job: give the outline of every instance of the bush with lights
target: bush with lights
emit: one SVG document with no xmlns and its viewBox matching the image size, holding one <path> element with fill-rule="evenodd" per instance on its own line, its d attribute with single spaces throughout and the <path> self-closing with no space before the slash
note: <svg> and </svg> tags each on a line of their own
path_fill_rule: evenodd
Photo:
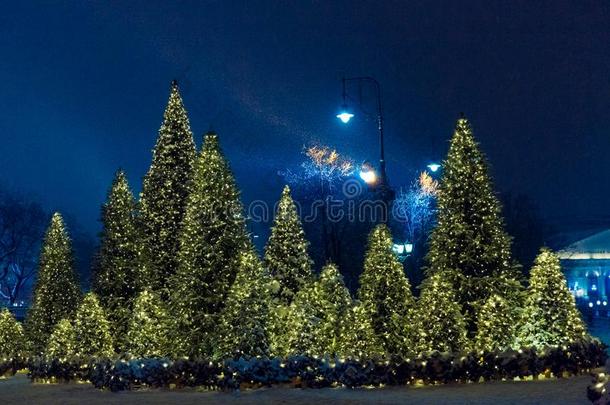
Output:
<svg viewBox="0 0 610 405">
<path fill-rule="evenodd" d="M 170 356 L 173 348 L 170 336 L 172 322 L 164 303 L 156 293 L 144 289 L 134 301 L 132 314 L 128 325 L 127 336 L 127 353 L 132 357 L 136 358 L 159 357 Z"/>
<path fill-rule="evenodd" d="M 550 348 L 543 353 L 533 349 L 487 353 L 456 354 L 435 352 L 428 355 L 405 359 L 397 357 L 388 360 L 346 359 L 299 356 L 271 359 L 258 357 L 233 359 L 218 363 L 205 360 L 171 359 L 95 360 L 74 358 L 63 362 L 57 359 L 45 360 L 35 360 L 29 364 L 29 377 L 35 380 L 52 381 L 87 380 L 97 387 L 115 391 L 143 387 L 161 388 L 180 387 L 203 387 L 209 389 L 238 389 L 289 383 L 295 387 L 307 387 L 316 388 L 334 386 L 359 387 L 368 386 L 435 384 L 457 382 L 475 382 L 486 380 L 528 379 L 553 376 L 560 377 L 586 372 L 606 362 L 605 346 L 594 340 L 581 340 L 562 347 Z"/>
<path fill-rule="evenodd" d="M 68 319 L 61 319 L 55 327 L 49 339 L 45 353 L 46 357 L 62 359 L 70 358 L 76 355 L 76 336 L 72 322 Z"/>
<path fill-rule="evenodd" d="M 369 315 L 365 308 L 359 301 L 353 300 L 348 310 L 341 319 L 340 339 L 341 345 L 337 355 L 343 357 L 353 359 L 368 359 L 381 358 L 384 354 L 380 340 L 373 329 Z"/>
<path fill-rule="evenodd" d="M 7 308 L 0 310 L 0 358 L 4 361 L 15 360 L 22 359 L 25 355 L 25 338 L 22 325 L 17 321 L 9 310 Z"/>
<path fill-rule="evenodd" d="M 245 356 L 252 357 L 270 355 L 267 325 L 270 301 L 270 282 L 269 277 L 255 251 L 241 253 L 239 260 L 239 266 L 236 278 L 228 294 L 226 304 L 220 316 L 217 335 L 215 339 L 215 357 L 221 359 Z"/>
<path fill-rule="evenodd" d="M 106 201 L 102 208 L 102 220 L 103 228 L 100 236 L 101 240 L 94 271 L 93 290 L 98 296 L 112 326 L 111 330 L 116 352 L 125 352 L 127 341 L 127 329 L 130 318 L 133 302 L 139 290 L 139 285 L 142 281 L 139 266 L 139 241 L 135 215 L 136 203 L 124 172 L 117 171 Z"/>
<path fill-rule="evenodd" d="M 450 282 L 444 279 L 440 272 L 427 278 L 424 282 L 421 296 L 417 304 L 418 324 L 418 340 L 417 347 L 418 351 L 426 353 L 435 351 L 449 353 L 461 353 L 467 350 L 468 342 L 464 319 L 460 311 L 460 305 L 456 302 L 453 287 Z"/>
<path fill-rule="evenodd" d="M 516 312 L 512 305 L 504 298 L 494 293 L 485 303 L 478 312 L 477 319 L 477 331 L 474 340 L 474 350 L 491 352 L 508 349 L 514 344 L 515 336 Z"/>
<path fill-rule="evenodd" d="M 403 271 L 403 267 L 392 250 L 392 240 L 389 228 L 384 225 L 379 225 L 370 233 L 365 259 L 364 270 L 360 278 L 360 288 L 358 292 L 358 297 L 371 322 L 373 329 L 379 340 L 382 351 L 389 355 L 393 354 L 398 355 L 406 353 L 413 350 L 414 342 L 411 318 L 415 303 L 408 280 Z"/>
<path fill-rule="evenodd" d="M 558 256 L 548 249 L 543 248 L 535 261 L 530 273 L 530 281 L 526 300 L 519 327 L 517 344 L 521 346 L 541 348 L 547 346 L 563 345 L 567 343 L 587 338 L 587 331 L 575 303 L 575 299 L 568 289 L 566 281 L 562 272 Z"/>
<path fill-rule="evenodd" d="M 213 354 L 213 339 L 215 330 L 228 293 L 235 279 L 239 265 L 238 257 L 240 252 L 246 252 L 252 249 L 251 243 L 248 236 L 239 191 L 230 167 L 221 150 L 217 134 L 209 133 L 205 136 L 203 147 L 196 161 L 193 181 L 180 236 L 180 248 L 178 258 L 178 270 L 172 280 L 171 308 L 177 322 L 176 333 L 173 338 L 177 345 L 176 355 L 209 356 Z"/>
<path fill-rule="evenodd" d="M 504 229 L 500 203 L 494 193 L 486 160 L 473 135 L 471 126 L 467 119 L 463 118 L 458 119 L 447 157 L 443 164 L 443 172 L 438 195 L 438 212 L 437 225 L 431 233 L 427 258 L 428 264 L 427 274 L 443 273 L 445 278 L 451 281 L 456 291 L 456 298 L 460 305 L 465 316 L 469 333 L 474 334 L 476 327 L 476 309 L 485 302 L 490 295 L 497 293 L 506 297 L 519 292 L 518 273 L 511 257 L 511 240 Z"/>
<path fill-rule="evenodd" d="M 59 213 L 55 213 L 46 232 L 39 260 L 37 280 L 34 287 L 32 304 L 27 316 L 25 327 L 27 338 L 31 346 L 32 354 L 39 355 L 45 350 L 48 339 L 57 323 L 64 318 L 72 318 L 81 299 L 81 292 L 77 275 L 73 266 L 73 255 L 71 242 L 65 227 L 63 219 Z"/>
<path fill-rule="evenodd" d="M 187 114 L 176 82 L 173 81 L 168 102 L 153 153 L 152 163 L 144 179 L 140 199 L 141 227 L 143 235 L 142 249 L 146 273 L 146 287 L 151 287 L 161 293 L 164 299 L 168 297 L 168 282 L 178 265 L 179 236 L 189 193 L 196 153 L 196 149 Z"/>
<path fill-rule="evenodd" d="M 336 355 L 343 353 L 342 336 L 342 321 L 346 316 L 351 308 L 351 298 L 349 292 L 345 286 L 341 275 L 334 264 L 327 264 L 323 269 L 318 279 L 301 288 L 290 306 L 288 320 L 284 326 L 288 351 L 283 355 L 309 355 L 313 356 Z"/>
<path fill-rule="evenodd" d="M 87 293 L 75 314 L 74 326 L 75 346 L 75 355 L 83 357 L 90 357 L 101 358 L 113 356 L 114 351 L 113 346 L 112 337 L 110 333 L 110 325 L 95 293 Z"/>
</svg>

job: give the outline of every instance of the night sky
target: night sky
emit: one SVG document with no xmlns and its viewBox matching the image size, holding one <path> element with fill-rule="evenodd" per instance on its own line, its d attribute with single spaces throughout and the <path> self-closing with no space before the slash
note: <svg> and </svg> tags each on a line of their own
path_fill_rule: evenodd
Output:
<svg viewBox="0 0 610 405">
<path fill-rule="evenodd" d="M 610 11 L 609 2 L 523 1 L 474 2 L 452 1 L 232 1 L 148 2 L 5 2 L 0 13 L 0 140 L 3 147 L 0 175 L 1 183 L 36 196 L 49 208 L 63 211 L 92 233 L 99 229 L 99 210 L 116 169 L 124 167 L 136 192 L 148 167 L 172 79 L 178 79 L 197 143 L 211 126 L 218 132 L 246 201 L 255 199 L 276 200 L 283 184 L 277 172 L 302 160 L 302 146 L 317 141 L 333 146 L 359 160 L 377 160 L 376 125 L 357 116 L 347 128 L 334 117 L 340 105 L 341 76 L 372 75 L 382 83 L 385 108 L 388 170 L 392 185 L 410 184 L 417 170 L 445 155 L 456 117 L 465 112 L 492 165 L 497 190 L 527 193 L 552 222 L 610 217 Z"/>
</svg>

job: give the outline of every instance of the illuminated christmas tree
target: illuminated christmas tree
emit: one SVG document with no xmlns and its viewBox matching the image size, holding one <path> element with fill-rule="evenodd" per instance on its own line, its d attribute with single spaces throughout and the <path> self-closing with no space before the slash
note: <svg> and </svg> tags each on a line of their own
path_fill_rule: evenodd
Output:
<svg viewBox="0 0 610 405">
<path fill-rule="evenodd" d="M 297 292 L 312 279 L 311 269 L 312 263 L 307 251 L 309 244 L 305 236 L 296 206 L 291 196 L 289 187 L 285 186 L 281 197 L 269 240 L 265 248 L 264 262 L 271 275 L 278 284 L 279 288 L 275 295 L 283 304 L 289 304 Z"/>
<path fill-rule="evenodd" d="M 514 344 L 515 336 L 515 325 L 516 321 L 515 312 L 513 308 L 506 299 L 494 293 L 485 303 L 478 312 L 477 321 L 477 331 L 474 341 L 474 348 L 479 351 L 490 351 L 504 350 L 509 348 Z"/>
<path fill-rule="evenodd" d="M 81 292 L 77 275 L 73 267 L 73 257 L 72 246 L 60 213 L 54 213 L 44 239 L 38 266 L 38 274 L 33 293 L 32 305 L 28 313 L 25 328 L 28 340 L 31 345 L 31 349 L 34 354 L 41 354 L 46 347 L 47 341 L 52 332 L 54 327 L 61 319 L 72 318 L 81 299 Z"/>
<path fill-rule="evenodd" d="M 521 319 L 517 343 L 521 346 L 528 346 L 543 347 L 549 345 L 559 345 L 587 337 L 587 332 L 575 303 L 575 299 L 568 289 L 560 264 L 559 258 L 551 250 L 543 248 L 535 261 L 530 273 L 530 281 L 525 304 Z"/>
<path fill-rule="evenodd" d="M 418 303 L 417 313 L 418 317 L 419 342 L 417 346 L 420 352 L 430 352 L 434 351 L 445 352 L 461 352 L 467 349 L 467 337 L 464 319 L 461 313 L 459 304 L 455 300 L 455 294 L 451 283 L 443 278 L 443 273 L 437 273 L 424 280 L 422 293 Z"/>
<path fill-rule="evenodd" d="M 101 241 L 93 285 L 93 289 L 98 296 L 112 326 L 111 331 L 116 350 L 120 352 L 125 350 L 127 327 L 131 314 L 132 302 L 138 291 L 138 287 L 141 282 L 141 275 L 139 271 L 138 234 L 135 219 L 136 202 L 130 189 L 125 175 L 122 171 L 118 171 L 115 177 L 106 202 L 102 208 L 102 219 L 103 229 L 101 235 Z"/>
<path fill-rule="evenodd" d="M 215 358 L 227 358 L 245 356 L 269 356 L 269 339 L 267 331 L 267 324 L 270 299 L 269 277 L 256 253 L 252 251 L 241 254 L 238 273 L 227 297 L 226 305 L 221 314 L 220 319 L 219 332 L 216 338 L 215 351 Z"/>
<path fill-rule="evenodd" d="M 384 225 L 379 225 L 370 233 L 368 247 L 365 258 L 364 270 L 360 278 L 360 288 L 358 292 L 358 296 L 371 321 L 372 326 L 381 343 L 381 347 L 388 354 L 402 354 L 412 349 L 412 332 L 410 326 L 410 313 L 414 305 L 414 299 L 411 292 L 409 282 L 403 271 L 403 267 L 392 250 L 392 239 L 388 227 Z"/>
<path fill-rule="evenodd" d="M 175 80 L 172 84 L 169 99 L 153 153 L 152 164 L 144 179 L 142 192 L 140 197 L 141 225 L 143 233 L 143 251 L 147 276 L 147 285 L 160 290 L 164 297 L 168 295 L 166 291 L 168 280 L 178 266 L 177 257 L 179 242 L 178 237 L 185 211 L 186 202 L 190 191 L 190 185 L 196 152 L 195 145 L 188 118 Z"/>
<path fill-rule="evenodd" d="M 24 356 L 25 344 L 25 339 L 22 325 L 16 321 L 11 312 L 7 308 L 0 310 L 0 359 L 9 359 L 20 358 Z"/>
<path fill-rule="evenodd" d="M 218 316 L 224 306 L 227 294 L 236 276 L 239 265 L 239 253 L 251 251 L 252 247 L 248 236 L 239 192 L 229 165 L 221 151 L 217 135 L 209 133 L 205 136 L 203 148 L 196 162 L 191 194 L 189 198 L 180 239 L 179 266 L 172 283 L 172 308 L 175 312 L 177 323 L 175 340 L 179 355 L 211 355 L 213 351 L 212 339 L 218 320 Z"/>
<path fill-rule="evenodd" d="M 285 326 L 288 350 L 288 354 L 303 354 L 321 356 L 326 354 L 335 355 L 342 352 L 341 341 L 342 321 L 348 314 L 351 308 L 352 302 L 350 295 L 337 268 L 334 264 L 327 264 L 322 270 L 319 278 L 306 286 L 299 291 L 290 307 L 290 318 Z"/>
<path fill-rule="evenodd" d="M 460 118 L 457 122 L 447 158 L 443 165 L 443 174 L 438 195 L 438 212 L 437 225 L 430 236 L 427 274 L 442 273 L 444 278 L 451 281 L 456 291 L 456 297 L 465 315 L 469 331 L 474 332 L 476 307 L 482 305 L 490 295 L 497 293 L 507 298 L 519 290 L 519 284 L 516 280 L 517 274 L 510 254 L 511 240 L 504 230 L 500 204 L 494 193 L 485 157 L 481 151 L 473 135 L 470 123 L 464 118 Z"/>
<path fill-rule="evenodd" d="M 76 313 L 74 322 L 75 348 L 76 355 L 86 357 L 90 356 L 95 357 L 110 357 L 114 354 L 112 338 L 110 332 L 110 325 L 95 293 L 87 293 L 84 298 Z"/>
<path fill-rule="evenodd" d="M 134 302 L 132 316 L 130 320 L 127 335 L 127 350 L 130 355 L 137 358 L 150 357 L 165 357 L 171 355 L 172 351 L 172 343 L 170 339 L 170 329 L 172 324 L 167 310 L 157 294 L 144 290 L 138 296 Z"/>
<path fill-rule="evenodd" d="M 66 359 L 76 355 L 76 335 L 72 324 L 69 319 L 61 319 L 55 327 L 49 339 L 45 353 L 48 356 L 52 358 Z"/>
<path fill-rule="evenodd" d="M 291 310 L 291 305 L 284 304 L 273 299 L 272 299 L 269 310 L 267 325 L 267 330 L 269 341 L 269 345 L 272 356 L 281 357 L 287 356 L 291 351 L 291 332 L 288 325 L 294 319 L 294 315 Z M 271 297 L 273 293 L 278 290 L 277 282 L 271 281 Z"/>
<path fill-rule="evenodd" d="M 358 359 L 365 358 L 374 358 L 383 356 L 384 352 L 380 342 L 374 331 L 368 314 L 364 307 L 357 301 L 354 301 L 345 315 L 341 320 L 340 347 L 337 353 L 339 356 Z"/>
</svg>

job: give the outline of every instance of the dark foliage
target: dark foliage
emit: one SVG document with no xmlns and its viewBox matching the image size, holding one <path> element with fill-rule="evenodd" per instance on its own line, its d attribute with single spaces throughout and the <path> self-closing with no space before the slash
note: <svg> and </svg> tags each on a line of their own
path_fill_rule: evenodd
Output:
<svg viewBox="0 0 610 405">
<path fill-rule="evenodd" d="M 95 387 L 117 391 L 135 389 L 144 386 L 154 388 L 204 387 L 227 390 L 286 384 L 296 387 L 319 388 L 340 385 L 351 387 L 412 384 L 422 382 L 427 384 L 536 377 L 541 374 L 551 373 L 557 377 L 582 373 L 604 364 L 607 358 L 604 344 L 594 341 L 580 341 L 564 347 L 549 348 L 543 352 L 530 349 L 492 353 L 473 353 L 465 355 L 433 352 L 430 356 L 410 359 L 396 357 L 388 361 L 366 360 L 344 360 L 336 358 L 318 358 L 298 356 L 285 359 L 243 358 L 217 363 L 201 360 L 171 360 L 160 358 L 115 361 L 105 360 L 94 362 L 90 360 L 76 359 L 62 361 L 58 359 L 48 360 L 35 360 L 26 365 L 30 368 L 29 377 L 34 380 L 50 380 L 60 382 L 75 380 L 90 381 Z M 11 365 L 0 364 L 0 370 L 11 370 Z"/>
</svg>

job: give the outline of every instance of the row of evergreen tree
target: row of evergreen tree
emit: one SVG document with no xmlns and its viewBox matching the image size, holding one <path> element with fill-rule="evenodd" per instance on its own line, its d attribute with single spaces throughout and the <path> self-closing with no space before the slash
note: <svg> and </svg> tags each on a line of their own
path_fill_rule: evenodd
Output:
<svg viewBox="0 0 610 405">
<path fill-rule="evenodd" d="M 24 327 L 32 353 L 65 356 L 75 354 L 101 356 L 124 353 L 134 356 L 161 356 L 224 357 L 236 355 L 287 355 L 296 354 L 354 356 L 404 355 L 429 351 L 497 350 L 520 345 L 535 346 L 554 345 L 585 337 L 587 333 L 563 278 L 557 257 L 550 251 L 542 251 L 532 271 L 529 288 L 525 292 L 518 271 L 510 256 L 510 239 L 503 229 L 501 208 L 493 192 L 486 163 L 466 118 L 459 118 L 444 167 L 438 199 L 438 223 L 431 236 L 427 274 L 419 300 L 415 300 L 402 266 L 393 253 L 390 230 L 382 224 L 371 233 L 356 301 L 352 299 L 336 266 L 328 263 L 316 277 L 307 251 L 309 246 L 288 187 L 284 188 L 263 260 L 258 257 L 248 235 L 238 188 L 215 134 L 207 133 L 201 151 L 197 154 L 184 104 L 174 81 L 140 199 L 136 201 L 123 172 L 118 171 L 102 210 L 103 227 L 92 290 L 83 300 L 74 268 L 70 240 L 60 215 L 55 213 L 44 239 L 32 304 Z"/>
</svg>

